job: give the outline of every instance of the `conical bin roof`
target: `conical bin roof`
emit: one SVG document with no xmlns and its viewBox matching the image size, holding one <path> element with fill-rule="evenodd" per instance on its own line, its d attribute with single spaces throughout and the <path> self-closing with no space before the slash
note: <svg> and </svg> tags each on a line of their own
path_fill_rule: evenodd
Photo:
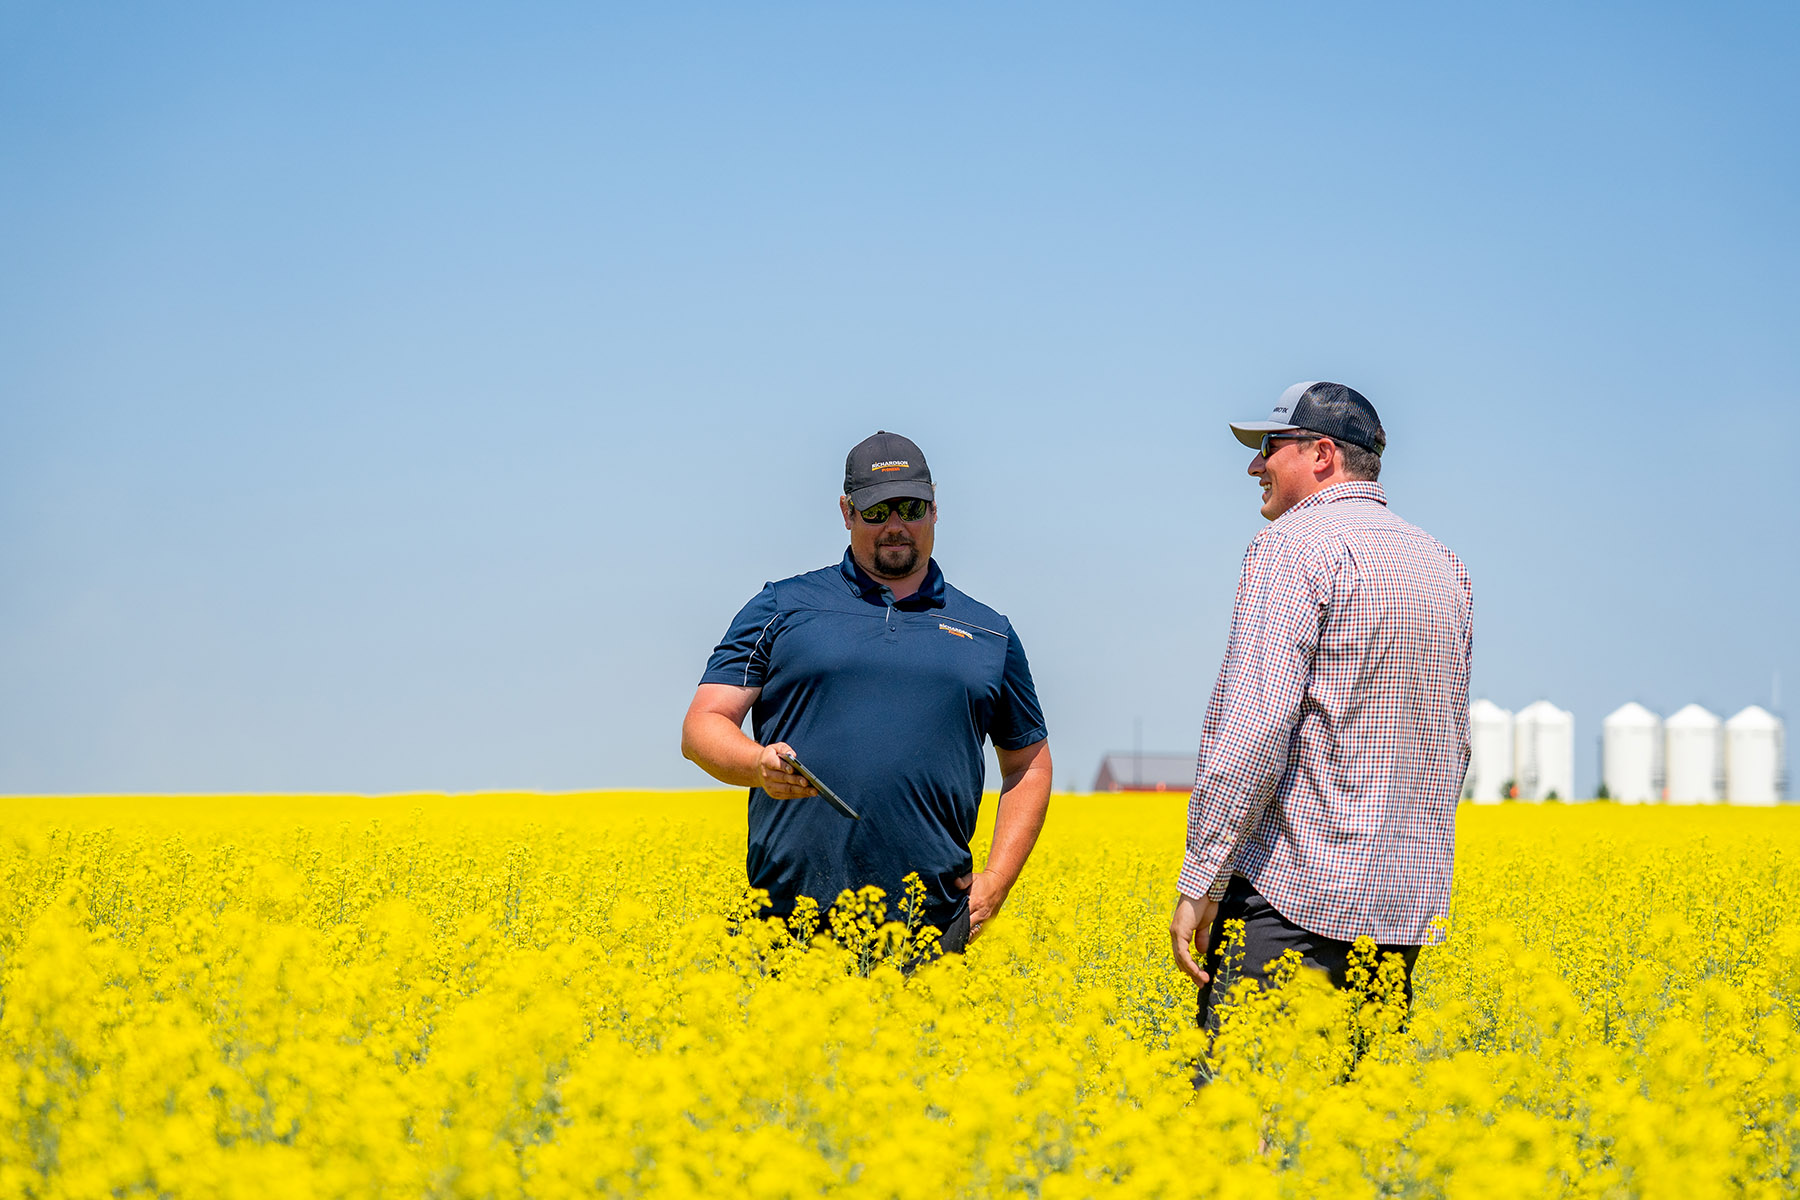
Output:
<svg viewBox="0 0 1800 1200">
<path fill-rule="evenodd" d="M 1697 704 L 1689 703 L 1664 721 L 1665 728 L 1692 729 L 1716 729 L 1722 724 L 1719 717 Z"/>
<path fill-rule="evenodd" d="M 1515 721 L 1522 723 L 1547 723 L 1572 722 L 1572 713 L 1559 708 L 1548 700 L 1538 700 L 1528 705 L 1516 714 Z"/>
<path fill-rule="evenodd" d="M 1610 728 L 1653 728 L 1662 722 L 1654 713 L 1644 706 L 1635 702 L 1627 702 L 1603 719 L 1603 726 Z"/>
<path fill-rule="evenodd" d="M 1780 720 L 1759 706 L 1751 704 L 1736 714 L 1725 723 L 1727 728 L 1733 730 L 1779 730 L 1782 725 Z"/>
</svg>

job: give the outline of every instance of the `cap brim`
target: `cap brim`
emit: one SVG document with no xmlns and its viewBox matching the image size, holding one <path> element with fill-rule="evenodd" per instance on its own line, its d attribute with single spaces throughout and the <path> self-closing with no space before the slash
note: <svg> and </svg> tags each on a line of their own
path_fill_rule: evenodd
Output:
<svg viewBox="0 0 1800 1200">
<path fill-rule="evenodd" d="M 898 480 L 880 482 L 858 490 L 849 495 L 849 502 L 855 509 L 862 510 L 884 501 L 903 498 L 934 500 L 933 487 L 929 482 L 917 480 Z"/>
<path fill-rule="evenodd" d="M 1230 423 L 1230 427 L 1237 439 L 1246 446 L 1260 450 L 1263 436 L 1267 433 L 1294 430 L 1301 427 L 1292 424 L 1270 421 Z"/>
</svg>

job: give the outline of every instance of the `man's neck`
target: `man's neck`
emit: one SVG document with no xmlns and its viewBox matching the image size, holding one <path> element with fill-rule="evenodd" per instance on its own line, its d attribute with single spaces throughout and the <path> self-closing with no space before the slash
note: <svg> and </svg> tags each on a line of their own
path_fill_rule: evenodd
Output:
<svg viewBox="0 0 1800 1200">
<path fill-rule="evenodd" d="M 928 570 L 928 561 L 926 566 L 922 567 L 902 579 L 896 580 L 887 578 L 873 572 L 868 572 L 870 576 L 887 587 L 896 601 L 907 599 L 916 593 L 922 585 Z"/>
<path fill-rule="evenodd" d="M 1310 499 L 1329 488 L 1351 481 L 1340 471 L 1334 470 L 1330 475 L 1320 478 L 1315 477 L 1313 485 L 1308 491 L 1295 502 L 1296 506 L 1300 503 Z"/>
<path fill-rule="evenodd" d="M 895 601 L 904 600 L 916 594 L 923 584 L 929 572 L 930 560 L 928 556 L 914 571 L 899 579 L 890 578 L 871 569 L 871 564 L 862 562 L 852 551 L 851 558 L 864 575 L 887 588 Z"/>
<path fill-rule="evenodd" d="M 1341 469 L 1337 469 L 1327 476 L 1317 480 L 1317 485 L 1314 490 L 1314 494 L 1344 483 L 1353 482 Z"/>
</svg>

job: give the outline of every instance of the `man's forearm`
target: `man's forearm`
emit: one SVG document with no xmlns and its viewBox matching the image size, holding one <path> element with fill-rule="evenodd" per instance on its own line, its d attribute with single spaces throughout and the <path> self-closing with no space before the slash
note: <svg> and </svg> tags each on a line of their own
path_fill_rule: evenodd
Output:
<svg viewBox="0 0 1800 1200">
<path fill-rule="evenodd" d="M 1286 770 L 1286 752 L 1295 721 L 1282 714 L 1274 721 L 1254 710 L 1238 712 L 1228 709 L 1222 714 L 1209 713 L 1208 725 L 1235 731 L 1230 735 L 1203 736 L 1195 789 L 1189 800 L 1185 853 L 1177 887 L 1183 894 L 1196 897 L 1221 895 L 1241 843 L 1258 825 Z"/>
<path fill-rule="evenodd" d="M 682 754 L 719 781 L 736 786 L 753 787 L 757 783 L 755 770 L 761 747 L 738 726 L 720 713 L 701 712 L 690 714 L 683 725 Z"/>
<path fill-rule="evenodd" d="M 1192 800 L 1186 849 L 1177 889 L 1187 896 L 1219 898 L 1228 882 L 1238 850 L 1244 839 L 1261 820 L 1275 785 L 1270 783 L 1260 798 L 1223 806 L 1224 819 L 1202 806 L 1197 823 Z"/>
<path fill-rule="evenodd" d="M 1052 771 L 1046 752 L 1016 773 L 1003 779 L 996 816 L 995 829 L 985 870 L 1009 888 L 1016 880 L 1023 868 L 1045 823 L 1052 784 Z"/>
</svg>

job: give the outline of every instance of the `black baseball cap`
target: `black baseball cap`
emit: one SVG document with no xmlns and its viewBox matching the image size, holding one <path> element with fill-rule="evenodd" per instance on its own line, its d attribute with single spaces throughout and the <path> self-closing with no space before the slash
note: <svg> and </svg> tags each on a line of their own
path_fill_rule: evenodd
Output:
<svg viewBox="0 0 1800 1200">
<path fill-rule="evenodd" d="M 844 493 L 853 507 L 861 510 L 883 501 L 899 498 L 934 499 L 934 486 L 926 460 L 917 445 L 906 437 L 885 431 L 880 431 L 856 445 L 848 454 L 845 466 Z"/>
<path fill-rule="evenodd" d="M 1267 421 L 1232 422 L 1230 426 L 1239 441 L 1252 448 L 1260 448 L 1262 437 L 1269 432 L 1299 430 L 1322 434 L 1338 441 L 1356 445 L 1380 456 L 1385 448 L 1385 433 L 1375 409 L 1363 395 L 1346 385 L 1321 381 L 1295 383 L 1282 393 Z"/>
</svg>

